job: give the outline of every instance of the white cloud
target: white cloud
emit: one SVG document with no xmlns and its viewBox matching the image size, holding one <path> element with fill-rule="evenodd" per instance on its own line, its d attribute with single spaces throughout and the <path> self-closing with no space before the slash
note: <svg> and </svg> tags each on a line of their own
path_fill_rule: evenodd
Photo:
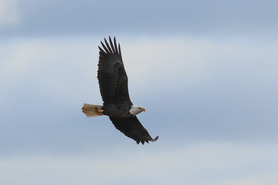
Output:
<svg viewBox="0 0 278 185">
<path fill-rule="evenodd" d="M 33 67 L 35 62 L 38 58 L 40 54 L 39 52 L 38 43 L 32 41 L 22 42 L 18 41 L 15 43 L 6 43 L 1 46 L 1 48 L 4 54 L 1 59 L 2 61 L 0 65 L 1 65 L 1 82 L 5 81 L 6 82 L 13 83 L 19 80 L 27 74 Z"/>
<path fill-rule="evenodd" d="M 61 71 L 63 74 L 65 68 L 70 67 L 77 67 L 80 72 L 85 69 L 87 64 L 93 60 L 91 54 L 91 43 L 84 40 L 84 39 L 67 41 L 62 39 L 32 39 L 22 40 L 13 40 L 10 42 L 6 42 L 0 45 L 3 55 L 1 55 L 1 74 L 1 80 L 7 82 L 16 83 L 23 78 L 34 75 L 32 71 L 42 72 L 46 72 L 44 67 L 53 67 L 53 70 L 57 66 L 62 68 L 57 68 L 57 71 Z M 95 60 L 97 61 L 97 56 L 95 56 Z M 56 74 L 52 74 L 48 76 L 54 75 L 58 75 Z M 49 75 L 51 72 L 49 70 Z M 95 53 L 97 54 L 97 50 Z"/>
<path fill-rule="evenodd" d="M 133 75 L 135 79 L 145 83 L 146 80 L 159 79 L 170 79 L 181 77 L 184 82 L 189 81 L 194 81 L 199 79 L 207 69 L 207 64 L 210 62 L 208 56 L 208 52 L 211 48 L 209 41 L 203 41 L 193 40 L 181 37 L 174 37 L 170 39 L 149 39 L 147 38 L 139 39 L 132 43 L 128 44 L 123 41 L 122 52 L 125 64 L 128 69 L 128 73 Z M 205 47 L 208 50 L 204 50 Z"/>
<path fill-rule="evenodd" d="M 1 165 L 0 170 L 0 184 L 8 184 L 32 185 L 38 184 L 45 185 L 50 184 L 54 185 L 73 184 L 87 185 L 92 184 L 175 184 L 216 185 L 229 185 L 233 184 L 246 185 L 258 185 L 263 184 L 274 185 L 278 183 L 277 178 L 277 174 L 278 170 L 277 165 L 278 161 L 277 158 L 278 150 L 276 145 L 256 145 L 225 143 L 205 143 L 179 148 L 165 148 L 161 150 L 148 149 L 144 150 L 135 149 L 132 151 L 122 148 L 112 149 L 108 152 L 98 153 L 95 152 L 79 156 L 55 156 L 51 157 L 47 156 L 27 157 L 11 157 L 0 160 Z"/>
<path fill-rule="evenodd" d="M 0 83 L 2 91 L 0 99 L 1 110 L 12 102 L 11 92 L 16 92 L 20 86 L 27 88 L 32 92 L 38 90 L 50 98 L 71 100 L 74 97 L 77 91 L 83 91 L 76 86 L 87 84 L 88 88 L 92 87 L 91 80 L 96 72 L 97 54 L 97 49 L 95 52 L 96 56 L 92 56 L 91 42 L 95 42 L 92 40 L 88 41 L 85 39 L 69 39 L 70 41 L 62 39 L 44 39 L 35 38 L 31 39 L 18 39 L 2 42 L 0 45 L 1 50 L 3 54 L 0 57 Z M 93 65 L 93 61 L 95 58 L 95 65 Z M 88 89 L 88 94 L 91 93 Z M 97 88 L 97 81 L 95 83 Z"/>
<path fill-rule="evenodd" d="M 18 5 L 18 1 L 16 0 L 0 0 L 0 28 L 3 25 L 15 24 L 19 22 L 20 19 L 19 14 Z"/>
</svg>

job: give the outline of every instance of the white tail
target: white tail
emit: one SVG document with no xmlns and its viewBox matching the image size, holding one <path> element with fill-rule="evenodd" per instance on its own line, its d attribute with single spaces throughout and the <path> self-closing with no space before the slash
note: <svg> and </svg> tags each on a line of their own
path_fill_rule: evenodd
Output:
<svg viewBox="0 0 278 185">
<path fill-rule="evenodd" d="M 102 107 L 101 105 L 97 105 L 87 104 L 85 103 L 82 108 L 82 112 L 88 117 L 94 117 L 103 115 L 103 110 L 101 109 Z"/>
</svg>

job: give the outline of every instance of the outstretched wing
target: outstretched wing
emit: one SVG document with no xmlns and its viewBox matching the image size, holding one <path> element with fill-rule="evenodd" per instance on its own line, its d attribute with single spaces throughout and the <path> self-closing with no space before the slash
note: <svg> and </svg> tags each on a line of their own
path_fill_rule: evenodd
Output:
<svg viewBox="0 0 278 185">
<path fill-rule="evenodd" d="M 109 117 L 112 122 L 116 128 L 126 135 L 126 136 L 131 138 L 135 140 L 138 145 L 141 142 L 143 145 L 145 141 L 146 142 L 148 143 L 150 141 L 154 142 L 155 141 L 158 139 L 158 136 L 154 139 L 150 136 L 148 132 L 142 125 L 136 116 L 133 117 L 123 118 L 121 118 Z"/>
<path fill-rule="evenodd" d="M 111 37 L 109 37 L 109 44 L 105 38 L 104 40 L 105 44 L 101 42 L 102 47 L 103 48 L 99 47 L 99 54 L 98 73 L 98 77 L 100 90 L 101 94 L 104 104 L 115 103 L 118 101 L 126 101 L 130 104 L 132 104 L 129 97 L 128 86 L 128 78 L 124 66 L 122 59 L 120 45 L 116 43 L 116 38 L 112 41 Z"/>
</svg>

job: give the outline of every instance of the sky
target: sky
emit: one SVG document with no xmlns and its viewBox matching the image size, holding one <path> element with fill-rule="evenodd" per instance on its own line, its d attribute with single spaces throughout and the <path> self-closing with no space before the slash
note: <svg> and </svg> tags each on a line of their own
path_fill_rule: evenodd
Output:
<svg viewBox="0 0 278 185">
<path fill-rule="evenodd" d="M 59 0 L 0 0 L 0 178 L 0 184 L 10 185 L 89 185 L 93 184 L 108 185 L 146 184 L 209 185 L 276 185 L 278 181 L 278 135 L 278 98 L 278 62 L 278 24 L 277 1 L 215 0 L 210 1 L 200 0 L 131 1 Z M 102 104 L 97 79 L 98 46 L 102 40 L 110 36 L 115 36 L 121 45 L 122 55 L 129 80 L 129 91 L 133 103 L 145 107 L 147 111 L 137 116 L 153 137 L 160 136 L 155 143 L 139 145 L 116 130 L 107 117 L 87 118 L 81 111 L 82 103 Z"/>
</svg>

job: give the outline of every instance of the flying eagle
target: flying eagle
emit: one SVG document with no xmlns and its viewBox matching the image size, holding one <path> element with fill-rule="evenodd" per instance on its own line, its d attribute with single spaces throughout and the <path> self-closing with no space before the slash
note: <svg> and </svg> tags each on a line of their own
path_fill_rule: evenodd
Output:
<svg viewBox="0 0 278 185">
<path fill-rule="evenodd" d="M 100 91 L 102 98 L 103 102 L 103 106 L 99 105 L 84 104 L 82 110 L 87 117 L 93 117 L 103 115 L 107 115 L 110 119 L 116 128 L 128 137 L 129 137 L 136 141 L 137 144 L 151 141 L 153 142 L 157 140 L 158 136 L 154 139 L 150 136 L 148 132 L 142 125 L 136 116 L 138 114 L 146 110 L 143 107 L 134 105 L 131 101 L 129 96 L 128 87 L 128 78 L 124 66 L 121 54 L 120 44 L 117 45 L 116 38 L 112 41 L 111 37 L 109 37 L 109 44 L 105 38 L 104 40 L 105 44 L 101 41 L 102 48 L 98 46 L 99 50 L 98 75 L 97 76 L 99 84 Z"/>
</svg>

